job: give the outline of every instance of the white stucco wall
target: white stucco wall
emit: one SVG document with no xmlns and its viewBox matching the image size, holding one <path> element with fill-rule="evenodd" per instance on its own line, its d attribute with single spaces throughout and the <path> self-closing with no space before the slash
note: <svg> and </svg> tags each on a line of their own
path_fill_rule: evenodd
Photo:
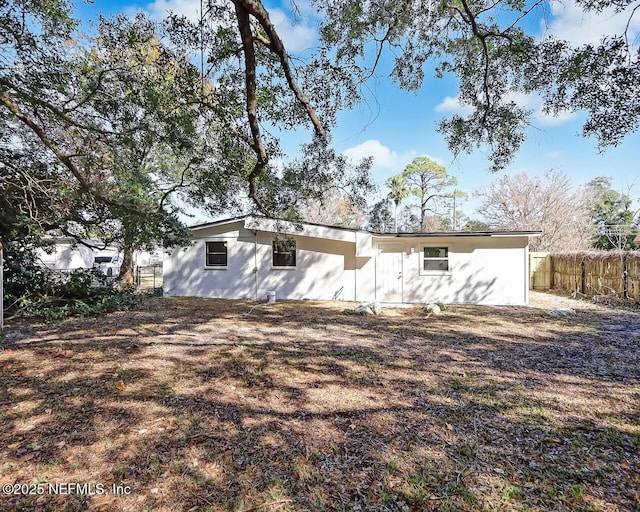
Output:
<svg viewBox="0 0 640 512">
<path fill-rule="evenodd" d="M 289 233 L 297 242 L 297 264 L 295 268 L 273 268 L 272 263 L 272 232 L 246 229 L 242 219 L 235 222 L 194 230 L 194 244 L 187 248 L 176 248 L 164 258 L 164 293 L 168 296 L 192 296 L 255 299 L 264 300 L 268 291 L 275 291 L 278 299 L 355 300 L 360 301 L 385 300 L 381 290 L 378 247 L 380 243 L 396 243 L 402 260 L 402 301 L 408 303 L 431 301 L 464 304 L 522 305 L 528 303 L 527 237 L 461 237 L 405 238 L 372 236 L 368 250 L 353 231 L 345 231 L 344 239 L 328 239 Z M 449 271 L 441 275 L 421 273 L 423 244 L 448 247 L 449 253 Z M 205 242 L 223 239 L 228 242 L 228 266 L 223 269 L 205 269 Z"/>
<path fill-rule="evenodd" d="M 528 249 L 528 240 L 527 236 L 517 237 L 470 237 L 399 238 L 391 239 L 379 238 L 374 241 L 375 245 L 391 241 L 400 244 L 403 250 L 402 265 L 402 294 L 404 303 L 439 302 L 454 304 L 523 305 L 528 303 Z M 442 273 L 421 271 L 423 250 L 424 245 L 447 247 L 449 256 L 449 271 Z M 385 300 L 381 293 L 380 272 L 376 271 L 376 300 Z"/>
<path fill-rule="evenodd" d="M 356 300 L 362 302 L 376 300 L 376 262 L 372 251 L 372 256 L 368 258 L 362 257 L 357 257 L 356 284 L 357 282 Z"/>
<path fill-rule="evenodd" d="M 329 240 L 291 234 L 296 241 L 297 257 L 296 268 L 274 268 L 272 264 L 272 247 L 273 233 L 244 229 L 242 220 L 236 223 L 199 230 L 194 233 L 194 244 L 187 248 L 177 248 L 165 257 L 163 265 L 165 296 L 193 296 L 256 299 L 264 299 L 268 291 L 275 291 L 277 299 L 355 300 L 355 243 L 338 240 Z M 206 241 L 227 240 L 227 267 L 217 269 L 205 268 L 205 247 Z M 350 232 L 353 241 L 356 236 Z"/>
</svg>

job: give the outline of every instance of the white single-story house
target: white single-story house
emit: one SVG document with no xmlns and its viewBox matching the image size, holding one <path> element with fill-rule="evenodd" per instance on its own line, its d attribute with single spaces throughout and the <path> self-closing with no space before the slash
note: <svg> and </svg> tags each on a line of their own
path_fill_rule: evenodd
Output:
<svg viewBox="0 0 640 512">
<path fill-rule="evenodd" d="M 439 302 L 453 304 L 526 305 L 529 298 L 528 239 L 540 233 L 531 231 L 421 233 L 377 233 L 310 223 L 299 225 L 284 221 L 250 215 L 192 226 L 193 244 L 187 248 L 177 247 L 164 256 L 164 296 L 189 296 L 264 300 L 269 292 L 275 292 L 277 299 L 296 299 L 363 301 L 377 301 L 385 303 L 410 303 Z"/>
</svg>

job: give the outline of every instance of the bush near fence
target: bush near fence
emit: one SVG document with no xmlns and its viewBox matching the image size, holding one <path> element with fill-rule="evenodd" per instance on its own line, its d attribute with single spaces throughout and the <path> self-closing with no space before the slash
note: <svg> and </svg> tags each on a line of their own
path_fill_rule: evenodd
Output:
<svg viewBox="0 0 640 512">
<path fill-rule="evenodd" d="M 549 255 L 551 268 L 551 287 L 573 292 L 577 292 L 589 296 L 609 296 L 624 299 L 631 299 L 640 304 L 640 251 L 594 251 L 590 252 L 564 253 L 553 253 Z"/>
</svg>

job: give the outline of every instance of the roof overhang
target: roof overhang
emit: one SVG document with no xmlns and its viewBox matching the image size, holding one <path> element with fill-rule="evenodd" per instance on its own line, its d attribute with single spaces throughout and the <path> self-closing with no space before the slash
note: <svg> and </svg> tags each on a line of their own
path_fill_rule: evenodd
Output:
<svg viewBox="0 0 640 512">
<path fill-rule="evenodd" d="M 357 231 L 338 227 L 307 223 L 300 223 L 263 217 L 250 216 L 245 219 L 244 226 L 247 229 L 277 233 L 281 233 L 285 235 L 293 235 L 302 236 L 355 243 Z"/>
<path fill-rule="evenodd" d="M 356 243 L 363 256 L 368 254 L 366 247 L 371 245 L 371 241 L 373 237 L 378 239 L 383 238 L 391 239 L 402 238 L 429 238 L 474 237 L 509 238 L 518 237 L 536 237 L 541 235 L 541 231 L 493 231 L 459 232 L 397 233 L 382 233 L 307 222 L 296 222 L 254 215 L 247 215 L 196 225 L 189 228 L 195 232 L 209 228 L 242 221 L 245 229 L 319 238 Z"/>
<path fill-rule="evenodd" d="M 190 231 L 198 231 L 206 229 L 213 227 L 229 224 L 240 221 L 246 218 L 246 216 L 240 216 L 232 218 L 219 220 L 220 221 L 215 221 L 189 226 Z"/>
<path fill-rule="evenodd" d="M 490 237 L 494 238 L 527 237 L 536 237 L 541 235 L 541 231 L 507 231 L 485 232 L 439 232 L 417 233 L 374 233 L 374 236 L 378 237 L 397 238 L 436 238 L 467 237 Z"/>
</svg>

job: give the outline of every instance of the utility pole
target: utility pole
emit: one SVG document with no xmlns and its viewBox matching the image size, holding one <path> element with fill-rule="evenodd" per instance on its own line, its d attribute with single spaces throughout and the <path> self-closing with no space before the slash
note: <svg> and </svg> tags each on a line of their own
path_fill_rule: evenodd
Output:
<svg viewBox="0 0 640 512">
<path fill-rule="evenodd" d="M 204 29 L 203 27 L 204 21 L 203 0 L 200 0 L 200 22 L 199 26 L 200 32 L 200 56 L 201 78 L 201 89 L 204 93 L 205 80 L 204 75 L 204 40 L 203 42 L 204 34 Z"/>
<path fill-rule="evenodd" d="M 452 221 L 453 231 L 457 231 L 456 226 L 456 194 L 457 190 L 455 189 L 454 189 L 453 198 L 453 217 Z"/>
</svg>

